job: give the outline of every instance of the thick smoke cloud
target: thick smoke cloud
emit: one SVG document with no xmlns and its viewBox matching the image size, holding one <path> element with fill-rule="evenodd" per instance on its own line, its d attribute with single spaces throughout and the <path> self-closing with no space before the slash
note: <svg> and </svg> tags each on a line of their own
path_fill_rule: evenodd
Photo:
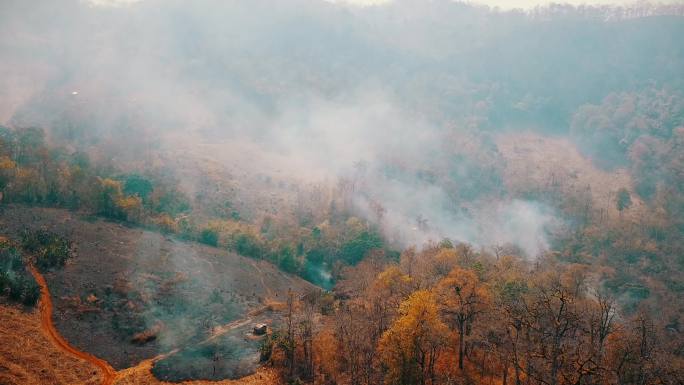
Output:
<svg viewBox="0 0 684 385">
<path fill-rule="evenodd" d="M 551 208 L 538 202 L 513 199 L 500 200 L 487 195 L 485 191 L 476 191 L 473 198 L 466 201 L 453 196 L 442 183 L 421 177 L 420 171 L 435 172 L 454 153 L 461 136 L 451 137 L 452 143 L 444 143 L 445 137 L 439 128 L 423 120 L 408 115 L 378 91 L 372 92 L 365 91 L 345 102 L 318 101 L 306 111 L 294 110 L 277 122 L 270 131 L 269 141 L 263 144 L 264 150 L 283 153 L 281 168 L 291 161 L 293 175 L 304 170 L 315 170 L 318 176 L 332 175 L 349 179 L 352 184 L 354 208 L 366 218 L 378 225 L 393 244 L 403 247 L 441 241 L 445 238 L 472 243 L 477 246 L 518 245 L 529 257 L 534 257 L 549 247 L 548 234 L 560 225 Z M 454 176 L 450 183 L 465 184 L 472 175 L 466 163 L 448 165 L 459 169 L 462 176 Z M 400 172 L 388 172 L 388 168 L 397 164 L 405 166 Z M 379 204 L 384 209 L 380 217 L 376 211 Z"/>
<path fill-rule="evenodd" d="M 584 35 L 586 22 L 567 17 L 555 25 L 535 21 L 520 13 L 490 13 L 487 9 L 444 1 L 431 2 L 397 1 L 379 7 L 351 8 L 317 0 L 271 1 L 166 1 L 147 0 L 111 7 L 76 1 L 3 1 L 0 10 L 0 124 L 46 127 L 55 140 L 73 139 L 87 151 L 118 143 L 111 156 L 122 160 L 142 158 L 151 147 L 175 154 L 209 143 L 216 144 L 202 156 L 211 157 L 236 174 L 276 174 L 299 183 L 332 182 L 340 178 L 352 181 L 354 209 L 382 228 L 389 239 L 403 246 L 447 237 L 483 246 L 515 242 L 531 257 L 549 246 L 547 234 L 556 224 L 553 210 L 540 203 L 508 196 L 501 186 L 496 149 L 468 149 L 469 137 L 485 144 L 495 128 L 526 127 L 531 120 L 558 132 L 576 106 L 602 98 L 608 91 L 640 85 L 623 81 L 626 74 L 655 81 L 678 79 L 680 57 L 644 62 L 644 57 L 662 57 L 672 42 L 649 38 L 649 33 L 628 25 L 620 33 L 594 19 L 591 40 Z M 645 52 L 629 48 L 635 36 L 646 43 Z M 633 63 L 635 67 L 602 65 L 617 61 Z M 581 71 L 564 71 L 562 76 L 550 68 L 573 68 Z M 566 39 L 593 44 L 557 44 Z M 671 29 L 682 29 L 681 23 L 669 21 Z M 383 206 L 383 216 L 377 216 L 377 202 Z M 657 68 L 658 62 L 675 64 Z"/>
</svg>

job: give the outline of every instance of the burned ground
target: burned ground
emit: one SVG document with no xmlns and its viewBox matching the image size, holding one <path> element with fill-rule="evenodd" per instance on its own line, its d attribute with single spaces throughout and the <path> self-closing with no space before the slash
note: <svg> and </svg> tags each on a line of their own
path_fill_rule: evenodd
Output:
<svg viewBox="0 0 684 385">
<path fill-rule="evenodd" d="M 251 324 L 277 318 L 272 312 L 253 312 L 264 307 L 264 303 L 286 297 L 288 289 L 302 291 L 312 288 L 308 283 L 285 274 L 266 262 L 248 259 L 220 249 L 182 241 L 154 232 L 81 216 L 65 210 L 6 206 L 0 214 L 0 226 L 7 235 L 16 237 L 24 227 L 43 228 L 68 237 L 75 244 L 75 255 L 62 270 L 45 273 L 55 306 L 54 321 L 60 333 L 75 346 L 106 360 L 118 370 L 181 347 L 178 358 L 173 358 L 175 365 L 183 366 L 182 357 L 194 355 L 183 353 L 183 349 L 209 339 L 205 346 L 219 346 L 223 341 L 232 345 L 232 354 L 222 358 L 221 373 L 229 377 L 247 374 L 256 367 L 258 341 L 247 337 L 246 333 Z M 209 369 L 200 367 L 193 370 L 200 378 L 213 373 L 213 362 L 208 360 Z M 225 331 L 221 325 L 239 323 Z"/>
</svg>

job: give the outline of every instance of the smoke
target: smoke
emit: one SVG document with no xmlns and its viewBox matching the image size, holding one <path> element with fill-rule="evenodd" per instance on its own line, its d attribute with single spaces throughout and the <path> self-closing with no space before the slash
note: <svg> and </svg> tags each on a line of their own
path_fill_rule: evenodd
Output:
<svg viewBox="0 0 684 385">
<path fill-rule="evenodd" d="M 548 250 L 568 222 L 560 215 L 564 203 L 550 201 L 557 195 L 539 193 L 546 187 L 534 182 L 542 170 L 507 174 L 507 160 L 496 145 L 502 131 L 510 135 L 529 130 L 564 136 L 574 113 L 583 105 L 599 103 L 607 94 L 662 87 L 684 90 L 682 44 L 684 19 L 651 17 L 623 22 L 599 9 L 555 6 L 556 14 L 536 8 L 534 16 L 520 12 L 502 12 L 452 1 L 395 0 L 373 7 L 353 7 L 324 0 L 82 0 L 2 0 L 0 8 L 0 125 L 44 127 L 51 142 L 88 153 L 96 168 L 99 160 L 112 160 L 125 171 L 167 176 L 166 170 L 195 204 L 197 222 L 217 216 L 209 207 L 216 202 L 224 211 L 250 220 L 276 216 L 280 223 L 297 224 L 299 202 L 321 214 L 303 225 L 314 227 L 330 217 L 331 202 L 376 226 L 393 247 L 419 246 L 447 238 L 481 247 L 506 247 L 533 259 Z M 159 276 L 151 276 L 133 259 L 126 276 L 146 306 L 134 331 L 162 329 L 155 343 L 162 351 L 205 337 L 215 325 L 233 320 L 258 301 L 257 284 L 244 278 L 264 274 L 256 265 L 250 274 L 243 274 L 245 266 L 214 264 L 177 242 L 167 250 L 160 240 L 141 239 L 133 256 L 139 260 L 159 254 Z M 332 285 L 331 266 L 306 264 L 306 275 L 325 287 Z M 216 345 L 231 348 L 221 353 L 234 363 L 242 360 L 233 353 L 255 352 L 233 342 L 232 336 Z M 203 349 L 189 351 L 186 363 L 209 362 L 217 352 Z M 508 152 L 508 156 L 544 160 L 531 146 Z M 179 373 L 187 369 L 180 354 L 160 366 Z M 574 122 L 594 131 L 593 114 Z M 567 172 L 577 185 L 589 179 Z M 596 151 L 605 154 L 607 146 L 598 143 Z M 237 373 L 240 368 L 226 366 L 226 372 Z M 622 135 L 624 124 L 610 131 Z"/>
<path fill-rule="evenodd" d="M 497 12 L 447 1 L 430 2 L 429 7 L 410 1 L 396 1 L 377 7 L 347 7 L 319 0 L 195 1 L 62 1 L 3 1 L 0 10 L 0 124 L 46 127 L 54 141 L 64 141 L 122 162 L 148 159 L 151 151 L 163 151 L 170 159 L 180 154 L 211 159 L 236 176 L 238 185 L 251 175 L 263 175 L 301 184 L 349 180 L 354 211 L 378 225 L 392 242 L 403 246 L 446 237 L 483 246 L 514 243 L 532 257 L 549 246 L 548 234 L 559 221 L 551 207 L 510 195 L 504 187 L 501 157 L 492 141 L 496 128 L 549 125 L 554 132 L 562 131 L 570 112 L 582 104 L 621 88 L 640 83 L 678 80 L 680 58 L 671 56 L 673 41 L 649 38 L 652 29 L 610 25 L 592 19 L 591 29 L 573 21 L 539 24 L 518 13 Z M 193 193 L 200 176 L 188 170 L 182 184 Z M 562 44 L 558 41 L 592 41 L 592 45 Z M 618 68 L 600 63 L 635 63 Z M 682 24 L 671 21 L 667 28 L 679 30 Z M 644 62 L 643 57 L 662 57 L 660 61 Z M 255 191 L 242 190 L 242 197 L 257 195 Z M 645 44 L 643 53 L 631 43 Z M 548 68 L 573 68 L 559 73 Z"/>
<path fill-rule="evenodd" d="M 356 206 L 364 215 L 377 223 L 392 242 L 401 246 L 420 245 L 430 242 L 438 242 L 446 238 L 455 241 L 466 242 L 478 247 L 505 246 L 517 246 L 528 258 L 535 258 L 550 247 L 550 237 L 563 226 L 563 222 L 551 207 L 536 201 L 513 199 L 495 199 L 491 197 L 481 197 L 474 201 L 460 201 L 452 198 L 444 188 L 419 181 L 406 182 L 386 179 L 372 184 L 371 191 L 356 196 Z M 378 218 L 376 202 L 382 202 L 384 213 Z"/>
</svg>

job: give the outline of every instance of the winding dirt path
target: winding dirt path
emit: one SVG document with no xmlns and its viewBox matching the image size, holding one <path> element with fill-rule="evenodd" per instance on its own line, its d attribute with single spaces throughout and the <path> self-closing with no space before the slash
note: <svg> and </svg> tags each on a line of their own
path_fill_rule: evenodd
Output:
<svg viewBox="0 0 684 385">
<path fill-rule="evenodd" d="M 53 306 L 48 286 L 44 276 L 32 265 L 27 266 L 40 287 L 40 297 L 39 306 L 41 322 L 41 328 L 58 348 L 73 356 L 84 360 L 94 365 L 99 368 L 102 375 L 102 385 L 113 385 L 119 375 L 123 376 L 140 371 L 150 371 L 153 364 L 157 361 L 175 354 L 183 348 L 178 348 L 171 351 L 143 361 L 133 367 L 121 370 L 119 373 L 106 361 L 99 358 L 89 353 L 81 351 L 76 348 L 67 342 L 55 328 L 52 318 Z M 243 326 L 253 321 L 253 317 L 250 316 L 219 327 L 210 337 L 200 342 L 199 344 L 204 344 L 230 331 Z M 216 381 L 217 384 L 223 381 Z"/>
<path fill-rule="evenodd" d="M 41 327 L 56 346 L 65 352 L 71 355 L 84 360 L 96 366 L 100 369 L 102 376 L 102 385 L 112 385 L 116 377 L 116 371 L 109 363 L 89 353 L 81 351 L 74 347 L 66 341 L 56 329 L 53 322 L 52 317 L 53 306 L 50 294 L 45 278 L 33 265 L 29 265 L 29 269 L 31 273 L 40 287 L 40 301 L 39 306 L 41 321 Z"/>
</svg>

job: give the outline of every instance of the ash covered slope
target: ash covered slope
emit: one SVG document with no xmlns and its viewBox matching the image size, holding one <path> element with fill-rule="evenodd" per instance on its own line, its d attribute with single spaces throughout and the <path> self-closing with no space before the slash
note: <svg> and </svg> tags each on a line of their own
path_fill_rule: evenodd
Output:
<svg viewBox="0 0 684 385">
<path fill-rule="evenodd" d="M 117 369 L 131 366 L 142 360 L 178 348 L 190 347 L 212 336 L 222 325 L 241 320 L 245 320 L 227 336 L 236 347 L 225 360 L 224 376 L 233 377 L 249 374 L 256 366 L 256 342 L 243 337 L 253 322 L 272 321 L 276 315 L 265 312 L 257 316 L 247 315 L 252 311 L 263 308 L 264 304 L 286 298 L 288 289 L 301 292 L 315 288 L 301 279 L 283 273 L 269 263 L 251 260 L 219 249 L 172 239 L 161 234 L 99 220 L 87 221 L 68 211 L 51 209 L 10 206 L 3 209 L 0 215 L 0 225 L 9 235 L 18 236 L 22 228 L 44 228 L 68 236 L 75 244 L 76 256 L 61 270 L 45 274 L 55 305 L 54 319 L 59 330 L 73 345 L 108 361 Z"/>
</svg>

